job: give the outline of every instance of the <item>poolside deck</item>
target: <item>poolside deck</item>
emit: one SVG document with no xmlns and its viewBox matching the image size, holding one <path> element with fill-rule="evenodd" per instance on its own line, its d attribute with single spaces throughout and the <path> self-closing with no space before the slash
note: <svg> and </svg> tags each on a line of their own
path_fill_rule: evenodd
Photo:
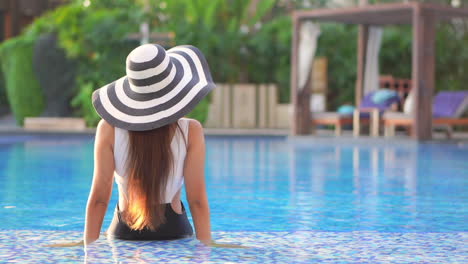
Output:
<svg viewBox="0 0 468 264">
<path fill-rule="evenodd" d="M 384 141 L 395 142 L 395 140 L 408 140 L 410 139 L 406 134 L 401 133 L 390 139 L 379 137 L 362 136 L 357 138 L 353 137 L 352 131 L 344 130 L 342 137 L 336 137 L 333 130 L 323 129 L 316 130 L 316 134 L 303 136 L 289 136 L 289 129 L 248 129 L 214 128 L 205 128 L 204 130 L 206 135 L 225 136 L 223 135 L 232 136 L 287 136 L 293 142 L 310 141 L 319 142 L 324 142 L 347 143 L 351 142 L 356 143 L 370 144 Z M 0 135 L 23 134 L 47 134 L 52 135 L 56 134 L 77 135 L 91 135 L 95 134 L 95 128 L 89 128 L 81 131 L 71 130 L 35 130 L 29 129 L 27 130 L 17 125 L 13 117 L 11 116 L 0 117 Z M 440 132 L 433 132 L 433 141 L 468 141 L 468 132 L 455 132 L 452 139 L 447 140 L 444 133 Z"/>
</svg>

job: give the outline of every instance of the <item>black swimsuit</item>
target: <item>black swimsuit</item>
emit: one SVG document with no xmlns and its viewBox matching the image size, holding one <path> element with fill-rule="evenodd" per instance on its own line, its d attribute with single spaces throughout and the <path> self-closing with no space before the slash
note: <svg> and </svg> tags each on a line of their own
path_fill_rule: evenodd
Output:
<svg viewBox="0 0 468 264">
<path fill-rule="evenodd" d="M 147 228 L 139 231 L 131 229 L 123 220 L 118 204 L 117 204 L 112 222 L 107 232 L 111 236 L 115 238 L 127 240 L 168 240 L 185 238 L 193 236 L 193 230 L 187 217 L 184 205 L 181 201 L 182 209 L 182 214 L 179 214 L 174 211 L 170 203 L 165 204 L 165 213 L 166 221 L 162 224 L 154 231 Z"/>
<path fill-rule="evenodd" d="M 193 230 L 188 220 L 184 206 L 182 205 L 182 214 L 178 214 L 172 210 L 171 203 L 165 203 L 165 223 L 159 226 L 154 232 L 148 228 L 140 231 L 133 230 L 126 224 L 117 204 L 112 222 L 108 230 L 108 234 L 116 238 L 130 240 L 163 240 L 185 238 L 193 235 Z M 168 183 L 172 182 L 166 186 L 164 202 L 173 201 L 174 197 L 179 193 L 183 185 L 184 178 L 183 174 L 187 147 L 189 128 L 189 119 L 182 118 L 177 122 L 181 130 L 177 129 L 171 141 L 171 150 L 173 154 L 173 161 L 174 169 L 168 177 Z M 127 195 L 127 175 L 126 162 L 128 158 L 129 135 L 127 130 L 121 129 L 116 127 L 114 131 L 115 135 L 114 152 L 115 172 L 115 180 L 119 189 L 119 201 L 125 200 L 121 197 Z"/>
</svg>

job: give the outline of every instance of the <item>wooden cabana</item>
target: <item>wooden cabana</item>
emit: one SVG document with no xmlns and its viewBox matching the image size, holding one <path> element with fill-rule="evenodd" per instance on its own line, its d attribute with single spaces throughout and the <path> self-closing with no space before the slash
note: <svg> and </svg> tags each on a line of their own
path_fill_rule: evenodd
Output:
<svg viewBox="0 0 468 264">
<path fill-rule="evenodd" d="M 310 97 L 310 90 L 304 88 L 301 92 L 298 88 L 298 59 L 299 31 L 302 22 L 309 20 L 320 22 L 330 22 L 361 25 L 359 29 L 356 92 L 356 106 L 360 103 L 362 97 L 366 50 L 367 50 L 368 27 L 373 25 L 377 26 L 411 24 L 413 28 L 412 61 L 412 78 L 415 95 L 415 111 L 413 115 L 413 128 L 412 137 L 417 140 L 429 140 L 432 136 L 432 99 L 434 91 L 435 81 L 435 42 L 436 26 L 439 21 L 449 21 L 454 18 L 468 18 L 468 8 L 456 8 L 443 5 L 427 3 L 409 2 L 411 3 L 400 3 L 367 5 L 350 8 L 303 10 L 293 12 L 293 37 L 291 71 L 291 86 L 293 109 L 293 116 L 292 135 L 310 134 L 311 118 L 309 101 Z"/>
</svg>

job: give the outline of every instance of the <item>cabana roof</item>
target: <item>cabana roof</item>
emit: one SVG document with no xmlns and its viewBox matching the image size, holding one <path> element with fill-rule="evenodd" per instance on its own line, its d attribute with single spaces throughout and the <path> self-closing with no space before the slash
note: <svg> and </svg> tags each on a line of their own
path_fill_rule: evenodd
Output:
<svg viewBox="0 0 468 264">
<path fill-rule="evenodd" d="M 295 18 L 302 20 L 309 19 L 321 22 L 335 22 L 347 24 L 381 25 L 388 25 L 411 24 L 416 9 L 420 9 L 422 12 L 426 12 L 434 14 L 436 19 L 440 21 L 446 21 L 455 18 L 468 17 L 468 9 L 456 8 L 438 4 L 413 2 L 409 3 L 396 3 L 373 5 L 368 5 L 359 7 L 328 9 L 302 10 L 294 12 Z"/>
</svg>

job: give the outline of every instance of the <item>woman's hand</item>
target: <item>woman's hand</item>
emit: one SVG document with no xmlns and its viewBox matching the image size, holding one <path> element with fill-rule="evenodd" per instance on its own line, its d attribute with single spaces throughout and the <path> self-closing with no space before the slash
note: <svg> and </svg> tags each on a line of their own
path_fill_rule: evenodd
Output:
<svg viewBox="0 0 468 264">
<path fill-rule="evenodd" d="M 213 240 L 200 240 L 200 242 L 207 246 L 211 247 L 222 248 L 234 248 L 245 249 L 250 248 L 250 247 L 234 244 L 218 243 Z"/>
<path fill-rule="evenodd" d="M 82 240 L 78 242 L 75 242 L 59 243 L 55 244 L 45 245 L 45 247 L 69 247 L 80 246 L 84 246 L 84 241 Z"/>
<path fill-rule="evenodd" d="M 99 237 L 94 239 L 89 239 L 88 237 L 88 239 L 84 241 L 84 246 L 86 247 L 90 245 L 97 240 L 98 240 Z"/>
</svg>

